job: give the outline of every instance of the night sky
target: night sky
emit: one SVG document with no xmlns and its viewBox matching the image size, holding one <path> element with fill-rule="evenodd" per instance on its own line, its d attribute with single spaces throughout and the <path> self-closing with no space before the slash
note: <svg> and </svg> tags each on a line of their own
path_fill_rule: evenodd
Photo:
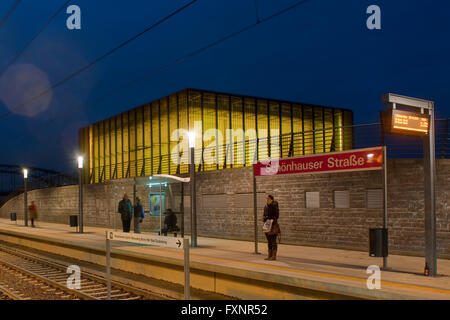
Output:
<svg viewBox="0 0 450 320">
<path fill-rule="evenodd" d="M 195 88 L 353 109 L 355 123 L 379 122 L 379 110 L 385 109 L 380 99 L 383 93 L 392 92 L 436 101 L 437 118 L 450 117 L 450 25 L 449 20 L 450 2 L 445 0 L 385 0 L 310 0 L 290 11 L 203 52 L 174 65 L 106 98 L 86 106 L 90 102 L 133 80 L 158 69 L 204 46 L 256 22 L 255 0 L 201 0 L 43 97 L 27 106 L 16 108 L 27 98 L 33 97 L 188 2 L 184 0 L 140 0 L 73 0 L 81 9 L 81 30 L 67 30 L 66 20 L 69 16 L 64 9 L 24 53 L 0 78 L 0 163 L 33 166 L 70 172 L 75 166 L 78 129 L 92 123 L 186 88 Z M 0 71 L 17 53 L 42 27 L 66 0 L 22 0 L 0 29 Z M 299 0 L 256 0 L 258 16 L 263 19 L 293 4 Z M 373 3 L 381 7 L 382 30 L 368 30 L 366 8 Z M 0 5 L 0 21 L 12 6 L 15 0 L 1 0 Z M 11 107 L 15 111 L 5 117 Z"/>
</svg>

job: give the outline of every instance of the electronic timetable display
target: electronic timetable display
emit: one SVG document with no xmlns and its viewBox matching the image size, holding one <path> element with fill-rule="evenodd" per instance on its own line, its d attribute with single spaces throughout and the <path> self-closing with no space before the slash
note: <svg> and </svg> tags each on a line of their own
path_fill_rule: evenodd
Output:
<svg viewBox="0 0 450 320">
<path fill-rule="evenodd" d="M 390 109 L 382 113 L 382 119 L 384 131 L 391 134 L 409 135 L 420 136 L 428 135 L 430 127 L 430 116 L 426 114 L 422 114 L 417 112 L 413 112 L 396 109 Z"/>
<path fill-rule="evenodd" d="M 430 119 L 429 115 L 399 110 L 392 110 L 392 130 L 403 132 L 409 132 L 427 134 L 429 133 Z"/>
</svg>

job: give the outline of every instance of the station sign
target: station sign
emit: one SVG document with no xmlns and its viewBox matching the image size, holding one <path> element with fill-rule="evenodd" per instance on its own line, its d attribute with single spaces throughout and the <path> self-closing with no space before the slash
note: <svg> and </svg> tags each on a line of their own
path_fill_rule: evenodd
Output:
<svg viewBox="0 0 450 320">
<path fill-rule="evenodd" d="M 418 112 L 412 112 L 403 110 L 395 109 L 388 109 L 382 113 L 383 128 L 386 133 L 395 134 L 405 135 L 424 136 L 429 134 L 430 124 L 430 116 L 426 114 L 422 114 Z"/>
<path fill-rule="evenodd" d="M 255 176 L 265 176 L 286 174 L 311 173 L 325 173 L 353 171 L 372 170 L 379 170 L 383 169 L 383 147 L 376 147 L 374 148 L 358 149 L 346 151 L 292 158 L 282 159 L 269 162 L 259 162 L 254 165 L 254 170 Z"/>
<path fill-rule="evenodd" d="M 157 236 L 134 233 L 129 233 L 110 231 L 106 231 L 106 236 L 107 240 L 121 241 L 128 242 L 157 246 L 162 247 L 168 247 L 180 249 L 183 249 L 183 238 L 170 237 L 162 236 Z"/>
</svg>

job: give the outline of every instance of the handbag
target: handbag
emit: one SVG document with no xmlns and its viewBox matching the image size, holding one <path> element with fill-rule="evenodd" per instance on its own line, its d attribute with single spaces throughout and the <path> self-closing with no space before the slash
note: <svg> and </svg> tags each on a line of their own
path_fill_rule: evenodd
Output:
<svg viewBox="0 0 450 320">
<path fill-rule="evenodd" d="M 271 231 L 273 222 L 273 219 L 267 219 L 264 223 L 262 228 L 265 233 L 269 233 Z"/>
<path fill-rule="evenodd" d="M 272 226 L 269 232 L 266 233 L 271 236 L 273 235 L 276 235 L 281 234 L 281 231 L 278 223 L 274 223 L 276 224 L 272 224 Z"/>
</svg>

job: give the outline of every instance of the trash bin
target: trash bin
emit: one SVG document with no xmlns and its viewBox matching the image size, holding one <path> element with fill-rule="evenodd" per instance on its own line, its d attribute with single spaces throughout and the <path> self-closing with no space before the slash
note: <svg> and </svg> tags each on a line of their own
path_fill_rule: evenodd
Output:
<svg viewBox="0 0 450 320">
<path fill-rule="evenodd" d="M 10 220 L 12 221 L 16 221 L 17 220 L 17 216 L 16 213 L 10 213 Z"/>
<path fill-rule="evenodd" d="M 369 238 L 370 246 L 369 253 L 371 257 L 387 257 L 388 255 L 388 229 L 382 228 L 373 228 L 369 229 Z"/>
<path fill-rule="evenodd" d="M 78 227 L 78 216 L 76 215 L 71 215 L 70 218 L 70 227 Z"/>
</svg>

